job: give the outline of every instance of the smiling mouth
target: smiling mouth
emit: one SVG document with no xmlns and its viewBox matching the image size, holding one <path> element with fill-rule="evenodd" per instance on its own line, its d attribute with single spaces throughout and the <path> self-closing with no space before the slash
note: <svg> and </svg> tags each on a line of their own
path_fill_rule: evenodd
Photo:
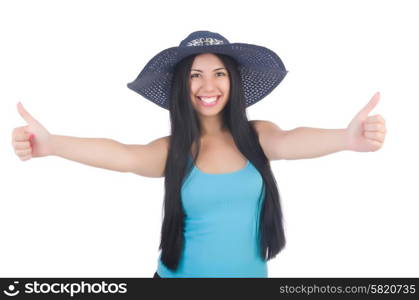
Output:
<svg viewBox="0 0 419 300">
<path fill-rule="evenodd" d="M 213 106 L 218 102 L 221 96 L 207 97 L 200 97 L 198 96 L 199 101 L 202 105 L 206 107 Z"/>
<path fill-rule="evenodd" d="M 220 95 L 217 96 L 205 97 L 198 96 L 198 99 L 203 102 L 208 103 L 212 103 L 218 101 L 220 97 Z"/>
</svg>

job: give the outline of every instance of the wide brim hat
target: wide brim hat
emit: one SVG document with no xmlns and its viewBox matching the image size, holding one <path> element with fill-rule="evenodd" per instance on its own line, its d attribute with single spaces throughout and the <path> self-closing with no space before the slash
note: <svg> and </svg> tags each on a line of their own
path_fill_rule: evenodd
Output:
<svg viewBox="0 0 419 300">
<path fill-rule="evenodd" d="M 246 107 L 253 105 L 269 94 L 274 88 L 278 86 L 288 72 L 279 56 L 271 50 L 265 47 L 251 44 L 241 43 L 231 43 L 220 34 L 208 31 L 195 31 L 182 41 L 179 46 L 166 49 L 154 56 L 146 65 L 134 81 L 127 84 L 128 88 L 138 93 L 147 99 L 165 109 L 169 109 L 170 93 L 174 71 L 176 64 L 186 57 L 194 54 L 207 53 L 215 53 L 227 55 L 236 60 L 243 86 Z"/>
</svg>

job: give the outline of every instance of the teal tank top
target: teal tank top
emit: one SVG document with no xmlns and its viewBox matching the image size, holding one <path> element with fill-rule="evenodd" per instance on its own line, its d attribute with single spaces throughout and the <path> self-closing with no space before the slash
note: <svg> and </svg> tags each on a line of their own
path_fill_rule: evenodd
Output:
<svg viewBox="0 0 419 300">
<path fill-rule="evenodd" d="M 157 273 L 161 277 L 244 277 L 248 278 L 259 277 L 267 277 L 267 262 L 260 257 L 259 251 L 260 247 L 257 237 L 257 232 L 259 225 L 259 217 L 265 193 L 262 176 L 248 159 L 246 166 L 239 170 L 227 173 L 215 174 L 204 173 L 194 165 L 192 170 L 183 182 L 181 190 L 181 200 L 185 211 L 184 246 L 177 271 L 173 272 L 162 263 L 160 254 L 158 261 Z M 193 163 L 191 157 L 189 162 Z"/>
</svg>

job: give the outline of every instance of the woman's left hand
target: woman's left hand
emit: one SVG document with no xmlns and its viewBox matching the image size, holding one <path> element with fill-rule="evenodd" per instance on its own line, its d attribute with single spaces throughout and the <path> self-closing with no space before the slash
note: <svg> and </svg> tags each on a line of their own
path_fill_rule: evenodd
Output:
<svg viewBox="0 0 419 300">
<path fill-rule="evenodd" d="M 367 116 L 370 112 L 377 104 L 380 98 L 380 94 L 378 91 L 363 109 L 355 116 L 346 129 L 348 141 L 348 150 L 363 152 L 378 151 L 382 146 L 387 132 L 384 118 L 380 115 Z"/>
</svg>

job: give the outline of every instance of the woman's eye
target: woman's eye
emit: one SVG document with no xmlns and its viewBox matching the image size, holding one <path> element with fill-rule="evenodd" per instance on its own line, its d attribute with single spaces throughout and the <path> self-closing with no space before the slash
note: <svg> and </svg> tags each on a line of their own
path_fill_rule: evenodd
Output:
<svg viewBox="0 0 419 300">
<path fill-rule="evenodd" d="M 198 76 L 201 74 L 196 73 L 195 74 L 191 74 L 191 78 L 193 78 Z M 216 75 L 222 74 L 220 75 L 224 76 L 227 75 L 223 72 L 217 72 Z"/>
</svg>

